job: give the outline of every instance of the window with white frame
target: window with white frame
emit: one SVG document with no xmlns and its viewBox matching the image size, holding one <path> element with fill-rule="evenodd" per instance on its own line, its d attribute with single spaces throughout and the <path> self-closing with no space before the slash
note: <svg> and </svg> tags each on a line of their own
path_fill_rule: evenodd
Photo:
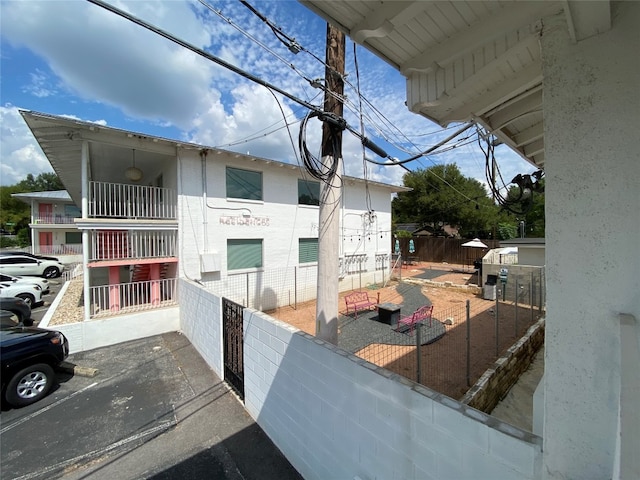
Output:
<svg viewBox="0 0 640 480">
<path fill-rule="evenodd" d="M 230 167 L 226 167 L 226 194 L 227 198 L 232 198 L 263 201 L 263 195 L 262 172 L 246 170 Z"/>
<path fill-rule="evenodd" d="M 299 238 L 299 264 L 318 262 L 318 238 Z"/>
<path fill-rule="evenodd" d="M 254 269 L 263 267 L 263 239 L 227 239 L 227 270 Z"/>
<path fill-rule="evenodd" d="M 318 182 L 310 181 L 302 179 L 298 179 L 298 204 L 303 205 L 312 205 L 319 206 L 320 190 L 320 183 Z"/>
</svg>

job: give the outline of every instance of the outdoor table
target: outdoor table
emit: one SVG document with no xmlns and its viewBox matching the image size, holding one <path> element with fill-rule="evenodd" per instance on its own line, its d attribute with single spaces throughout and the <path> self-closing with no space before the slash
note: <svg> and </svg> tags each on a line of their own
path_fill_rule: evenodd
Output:
<svg viewBox="0 0 640 480">
<path fill-rule="evenodd" d="M 378 321 L 396 327 L 400 316 L 401 306 L 397 304 L 387 302 L 377 305 L 378 313 Z"/>
</svg>

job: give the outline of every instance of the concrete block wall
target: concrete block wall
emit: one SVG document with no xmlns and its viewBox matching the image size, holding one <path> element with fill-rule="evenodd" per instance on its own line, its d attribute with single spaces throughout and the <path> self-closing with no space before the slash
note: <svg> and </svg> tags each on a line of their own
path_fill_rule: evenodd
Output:
<svg viewBox="0 0 640 480">
<path fill-rule="evenodd" d="M 259 312 L 245 309 L 245 407 L 299 472 L 307 479 L 443 479 L 532 479 L 537 477 L 541 455 L 541 439 L 376 366 Z"/>
<path fill-rule="evenodd" d="M 244 321 L 245 408 L 305 479 L 358 478 L 364 480 L 401 478 L 422 480 L 451 478 L 536 479 L 541 452 L 541 439 L 363 360 L 300 331 L 263 313 L 245 308 Z M 200 285 L 183 279 L 179 283 L 182 330 L 216 373 L 222 378 L 221 299 Z"/>
<path fill-rule="evenodd" d="M 544 319 L 541 319 L 529 328 L 526 334 L 507 350 L 505 354 L 495 362 L 493 366 L 486 371 L 463 398 L 461 402 L 484 412 L 491 412 L 499 402 L 507 393 L 524 371 L 528 369 L 536 355 L 544 343 Z"/>
<path fill-rule="evenodd" d="M 180 300 L 180 328 L 203 358 L 219 377 L 223 378 L 222 307 L 221 298 L 208 291 L 202 286 L 181 278 L 178 282 L 178 292 Z"/>
</svg>

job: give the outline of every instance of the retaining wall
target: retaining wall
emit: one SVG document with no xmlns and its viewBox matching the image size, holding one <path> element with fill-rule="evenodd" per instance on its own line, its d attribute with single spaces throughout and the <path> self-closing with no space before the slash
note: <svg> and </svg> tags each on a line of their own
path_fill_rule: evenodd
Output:
<svg viewBox="0 0 640 480">
<path fill-rule="evenodd" d="M 461 402 L 484 412 L 491 412 L 524 372 L 528 369 L 544 342 L 545 320 L 541 319 L 530 327 L 524 336 L 520 339 L 482 375 L 476 383 L 463 398 Z"/>
</svg>

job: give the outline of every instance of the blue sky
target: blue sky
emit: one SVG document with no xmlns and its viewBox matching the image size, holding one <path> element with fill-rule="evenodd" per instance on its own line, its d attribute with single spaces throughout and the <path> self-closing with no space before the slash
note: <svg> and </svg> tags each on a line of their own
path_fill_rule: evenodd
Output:
<svg viewBox="0 0 640 480">
<path fill-rule="evenodd" d="M 1 60 L 0 121 L 0 185 L 10 185 L 30 174 L 53 171 L 18 113 L 18 108 L 62 115 L 147 134 L 198 143 L 293 163 L 297 161 L 291 138 L 297 146 L 299 122 L 307 110 L 279 94 L 275 97 L 267 90 L 108 11 L 82 0 L 30 1 L 0 1 Z M 324 65 L 305 51 L 295 55 L 275 37 L 270 28 L 238 1 L 220 1 L 144 0 L 132 1 L 110 0 L 110 3 L 245 70 L 310 103 L 321 106 L 323 93 L 309 85 L 309 79 L 324 78 Z M 361 95 L 376 109 L 367 106 L 363 111 L 365 134 L 400 160 L 432 145 L 452 132 L 408 111 L 405 106 L 405 80 L 398 72 L 363 48 L 357 47 Z M 324 60 L 326 23 L 295 1 L 251 1 L 252 5 L 312 54 Z M 484 180 L 484 157 L 473 143 L 440 155 L 408 164 L 409 169 L 424 168 L 437 163 L 456 163 L 465 175 Z M 347 38 L 347 75 L 345 118 L 357 130 L 361 130 L 353 43 Z M 364 174 L 361 143 L 345 132 L 343 154 L 346 174 L 363 178 Z M 535 169 L 504 147 L 497 152 L 505 179 Z M 405 170 L 397 166 L 383 167 L 369 165 L 365 171 L 369 179 L 401 185 Z M 307 131 L 311 146 L 317 148 L 321 123 L 312 120 Z"/>
</svg>

